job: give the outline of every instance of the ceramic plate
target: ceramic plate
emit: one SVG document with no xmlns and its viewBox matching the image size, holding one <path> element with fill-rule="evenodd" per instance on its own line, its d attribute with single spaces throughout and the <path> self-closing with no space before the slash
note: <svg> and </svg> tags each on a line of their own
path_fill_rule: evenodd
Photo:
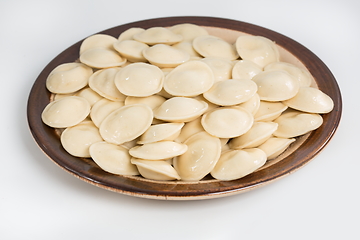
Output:
<svg viewBox="0 0 360 240">
<path fill-rule="evenodd" d="M 158 26 L 166 27 L 182 23 L 192 23 L 205 27 L 210 34 L 219 36 L 231 42 L 235 41 L 236 37 L 243 34 L 260 35 L 275 41 L 281 52 L 282 60 L 307 68 L 315 79 L 314 84 L 333 99 L 335 106 L 331 113 L 323 115 L 324 123 L 320 128 L 302 137 L 283 154 L 276 159 L 270 161 L 259 170 L 241 179 L 230 181 L 221 181 L 208 178 L 198 182 L 190 182 L 173 181 L 169 182 L 148 180 L 137 176 L 130 177 L 114 175 L 103 171 L 90 159 L 77 158 L 70 155 L 63 149 L 60 143 L 59 136 L 54 129 L 43 124 L 41 120 L 41 114 L 45 106 L 49 103 L 51 94 L 47 91 L 45 84 L 48 74 L 57 66 L 63 63 L 76 61 L 79 56 L 79 50 L 82 40 L 74 44 L 54 58 L 43 70 L 34 83 L 29 96 L 27 112 L 29 126 L 34 139 L 46 155 L 59 166 L 73 175 L 89 183 L 105 189 L 128 195 L 147 198 L 170 200 L 186 200 L 216 198 L 241 193 L 268 184 L 289 174 L 300 168 L 310 161 L 323 149 L 333 136 L 338 126 L 341 117 L 342 105 L 340 90 L 334 77 L 325 64 L 312 52 L 297 42 L 281 34 L 262 27 L 239 21 L 210 17 L 168 17 L 139 21 L 126 24 L 102 31 L 101 33 L 117 37 L 124 31 L 132 27 L 148 28 Z"/>
</svg>

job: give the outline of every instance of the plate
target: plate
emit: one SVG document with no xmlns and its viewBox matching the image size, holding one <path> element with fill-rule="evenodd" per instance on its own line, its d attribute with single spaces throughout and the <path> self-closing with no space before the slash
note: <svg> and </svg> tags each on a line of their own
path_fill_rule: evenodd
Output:
<svg viewBox="0 0 360 240">
<path fill-rule="evenodd" d="M 329 69 L 317 56 L 304 46 L 288 37 L 263 27 L 244 22 L 229 19 L 210 17 L 186 16 L 182 17 L 170 17 L 145 20 L 125 24 L 99 32 L 117 37 L 124 31 L 132 27 L 148 28 L 158 26 L 166 27 L 182 23 L 192 23 L 204 27 L 213 35 L 218 35 L 229 41 L 234 41 L 240 34 L 260 35 L 275 41 L 281 50 L 282 59 L 308 69 L 314 78 L 316 86 L 334 100 L 334 107 L 333 111 L 323 116 L 324 122 L 321 127 L 302 137 L 283 154 L 276 159 L 270 161 L 259 170 L 238 180 L 226 181 L 207 179 L 195 182 L 168 181 L 170 182 L 149 180 L 136 176 L 121 176 L 108 173 L 99 168 L 91 159 L 76 158 L 68 154 L 62 147 L 58 135 L 55 130 L 42 123 L 41 114 L 44 108 L 49 102 L 51 94 L 47 90 L 45 84 L 47 76 L 57 66 L 63 63 L 72 62 L 78 59 L 79 50 L 82 40 L 69 47 L 53 59 L 43 70 L 35 81 L 29 95 L 27 109 L 28 124 L 34 139 L 43 152 L 55 163 L 66 171 L 82 180 L 99 187 L 112 191 L 132 196 L 155 199 L 168 200 L 193 200 L 223 197 L 241 193 L 266 185 L 299 169 L 309 162 L 324 148 L 334 135 L 339 124 L 342 110 L 341 94 L 337 82 Z"/>
</svg>

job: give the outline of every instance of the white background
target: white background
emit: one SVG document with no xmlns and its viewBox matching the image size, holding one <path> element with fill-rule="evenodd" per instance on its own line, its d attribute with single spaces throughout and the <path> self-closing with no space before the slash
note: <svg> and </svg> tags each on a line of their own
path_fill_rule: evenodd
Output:
<svg viewBox="0 0 360 240">
<path fill-rule="evenodd" d="M 359 226 L 360 205 L 359 190 L 360 177 L 359 132 L 360 0 L 304 0 L 300 1 L 278 0 L 256 0 L 246 1 L 238 0 L 204 1 L 186 0 L 180 1 L 158 0 L 144 1 L 96 0 L 88 1 L 66 0 L 57 1 L 15 0 L 0 0 L 0 63 L 1 109 L 0 210 L 0 239 L 190 239 L 205 240 L 230 239 L 360 239 Z M 33 140 L 28 129 L 26 114 L 26 107 L 28 95 L 34 81 L 46 64 L 67 47 L 89 35 L 105 29 L 130 22 L 151 18 L 189 15 L 222 17 L 253 23 L 276 31 L 294 39 L 314 52 L 330 69 L 339 83 L 343 98 L 343 117 L 338 131 L 324 151 L 302 169 L 269 185 L 243 194 L 211 200 L 191 201 L 165 201 L 136 198 L 104 190 L 84 182 L 65 172 L 45 156 Z"/>
</svg>

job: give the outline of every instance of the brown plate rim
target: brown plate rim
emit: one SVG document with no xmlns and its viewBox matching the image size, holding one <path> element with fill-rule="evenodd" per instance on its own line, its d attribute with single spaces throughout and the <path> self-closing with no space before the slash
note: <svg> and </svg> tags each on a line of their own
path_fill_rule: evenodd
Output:
<svg viewBox="0 0 360 240">
<path fill-rule="evenodd" d="M 253 35 L 260 35 L 271 39 L 294 55 L 301 61 L 314 77 L 319 88 L 334 100 L 334 110 L 330 113 L 323 115 L 324 122 L 322 126 L 311 133 L 309 137 L 298 150 L 294 152 L 278 163 L 240 179 L 231 181 L 206 181 L 199 183 L 148 181 L 140 181 L 136 178 L 115 175 L 107 173 L 98 168 L 93 162 L 87 159 L 82 159 L 70 156 L 61 146 L 58 136 L 53 129 L 42 123 L 41 118 L 41 112 L 49 102 L 50 94 L 46 89 L 45 82 L 48 75 L 57 65 L 67 62 L 72 62 L 77 59 L 80 46 L 83 39 L 66 49 L 53 59 L 41 72 L 35 81 L 29 94 L 27 108 L 27 118 L 30 131 L 35 141 L 43 152 L 56 164 L 73 175 L 89 183 L 105 189 L 133 196 L 156 199 L 181 200 L 205 199 L 231 195 L 247 191 L 265 185 L 283 177 L 297 170 L 309 162 L 324 148 L 334 135 L 340 122 L 342 110 L 342 100 L 338 83 L 329 69 L 314 53 L 299 43 L 288 37 L 269 29 L 242 21 L 223 18 L 200 16 L 177 16 L 171 17 L 155 18 L 128 23 L 99 32 L 117 37 L 122 32 L 129 28 L 134 27 L 148 28 L 158 26 L 166 27 L 182 23 L 192 23 L 197 25 L 229 29 L 247 33 Z"/>
</svg>

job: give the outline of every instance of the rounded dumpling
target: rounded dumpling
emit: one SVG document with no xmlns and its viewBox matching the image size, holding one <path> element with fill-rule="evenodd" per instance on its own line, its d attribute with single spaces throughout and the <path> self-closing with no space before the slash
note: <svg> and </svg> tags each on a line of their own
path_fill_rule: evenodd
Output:
<svg viewBox="0 0 360 240">
<path fill-rule="evenodd" d="M 131 163 L 135 164 L 137 167 L 140 173 L 143 177 L 148 179 L 164 181 L 175 180 L 180 180 L 181 178 L 173 167 L 168 161 L 162 160 L 156 161 L 146 160 L 142 159 L 132 158 Z"/>
<path fill-rule="evenodd" d="M 217 137 L 222 138 L 232 138 L 237 137 L 245 133 L 250 129 L 253 124 L 254 119 L 251 113 L 244 109 L 240 107 L 220 107 L 206 113 L 202 116 L 201 123 L 204 129 L 210 134 Z"/>
<path fill-rule="evenodd" d="M 118 52 L 119 52 L 121 56 L 125 57 L 128 61 L 133 62 L 145 62 L 146 60 L 142 53 L 143 51 L 149 47 L 147 44 L 133 40 L 121 40 L 123 41 L 118 41 L 114 43 L 114 49 Z"/>
<path fill-rule="evenodd" d="M 220 81 L 214 84 L 211 89 L 203 94 L 204 98 L 213 103 L 222 106 L 227 106 L 236 105 L 250 100 L 257 91 L 257 87 L 256 83 L 251 80 L 243 79 L 230 79 L 226 80 Z"/>
<path fill-rule="evenodd" d="M 141 136 L 139 142 L 138 140 L 138 144 L 143 144 L 167 140 L 167 141 L 176 139 L 180 133 L 181 130 L 184 125 L 184 123 L 163 123 L 161 124 L 157 124 L 153 125 L 146 130 Z"/>
<path fill-rule="evenodd" d="M 112 101 L 105 98 L 104 98 L 95 103 L 92 107 L 90 113 L 90 117 L 94 124 L 98 127 L 100 127 L 102 121 L 112 112 L 124 106 L 124 103 L 119 101 Z"/>
<path fill-rule="evenodd" d="M 313 113 L 306 113 L 294 110 L 288 110 L 275 120 L 273 121 L 278 124 L 278 129 L 272 134 L 277 137 L 291 138 L 303 135 L 307 133 L 316 129 L 321 126 L 323 122 L 323 118 L 319 114 Z"/>
<path fill-rule="evenodd" d="M 257 147 L 262 150 L 266 153 L 266 155 L 268 160 L 273 159 L 277 157 L 287 149 L 291 143 L 295 141 L 295 138 L 286 138 L 272 137 L 259 146 Z"/>
<path fill-rule="evenodd" d="M 144 104 L 149 106 L 153 110 L 160 106 L 162 103 L 166 101 L 167 100 L 163 97 L 158 95 L 150 95 L 152 96 L 144 97 L 136 97 L 128 96 L 125 100 L 125 105 L 138 104 Z"/>
<path fill-rule="evenodd" d="M 259 95 L 256 92 L 249 100 L 245 102 L 238 105 L 237 106 L 244 108 L 250 112 L 254 117 L 260 107 L 260 103 L 261 103 Z"/>
<path fill-rule="evenodd" d="M 143 56 L 152 64 L 159 67 L 166 68 L 171 67 L 175 67 L 189 60 L 191 58 L 190 57 L 189 53 L 171 46 L 164 44 L 157 44 L 148 48 L 143 51 Z"/>
<path fill-rule="evenodd" d="M 226 181 L 238 179 L 250 174 L 265 164 L 267 159 L 265 152 L 260 149 L 254 148 L 248 148 L 250 149 L 236 150 L 229 150 L 223 153 L 214 168 L 211 172 L 211 175 L 216 179 Z"/>
<path fill-rule="evenodd" d="M 147 144 L 136 146 L 134 147 L 129 150 L 129 154 L 134 157 L 137 158 L 149 160 L 162 160 L 172 158 L 180 155 L 186 152 L 188 148 L 188 146 L 184 144 L 175 142 L 173 141 L 158 141 L 160 142 L 145 143 Z"/>
<path fill-rule="evenodd" d="M 182 97 L 174 97 L 167 100 L 156 109 L 154 110 L 154 114 L 155 118 L 166 121 L 173 122 L 188 122 L 193 120 L 201 115 L 206 111 L 208 106 L 206 102 L 197 100 L 192 98 Z"/>
<path fill-rule="evenodd" d="M 260 100 L 258 109 L 256 112 L 254 116 L 255 121 L 272 121 L 281 115 L 288 107 L 284 104 L 281 102 L 273 102 L 261 101 Z"/>
<path fill-rule="evenodd" d="M 47 125 L 51 127 L 58 128 L 64 128 L 73 126 L 81 122 L 89 115 L 90 111 L 90 105 L 88 101 L 84 98 L 75 96 L 68 96 L 49 103 L 44 109 L 41 116 L 43 122 Z"/>
<path fill-rule="evenodd" d="M 202 131 L 194 135 L 187 139 L 184 143 L 188 146 L 188 150 L 183 154 L 179 156 L 174 159 L 174 167 L 180 176 L 182 180 L 187 181 L 199 181 L 208 174 L 214 167 L 220 157 L 221 151 L 221 143 L 220 139 L 211 135 L 204 131 Z"/>
<path fill-rule="evenodd" d="M 64 148 L 70 155 L 78 157 L 82 157 L 86 158 L 90 157 L 89 148 L 92 144 L 98 142 L 103 141 L 98 128 L 94 125 L 92 121 L 85 121 L 74 126 L 66 128 L 62 133 L 60 139 L 61 143 Z"/>
<path fill-rule="evenodd" d="M 119 41 L 128 40 L 134 40 L 133 36 L 136 34 L 138 34 L 145 31 L 145 29 L 137 27 L 133 27 L 131 28 L 130 28 L 121 33 L 118 38 Z"/>
<path fill-rule="evenodd" d="M 267 140 L 267 139 L 271 137 L 273 133 L 277 130 L 278 124 L 273 122 L 254 122 L 254 123 L 250 130 L 244 134 L 238 137 L 232 139 L 229 144 L 230 148 L 235 149 L 252 148 L 257 147 Z"/>
<path fill-rule="evenodd" d="M 185 123 L 185 124 L 182 128 L 180 134 L 177 138 L 176 141 L 183 143 L 184 142 L 190 137 L 195 134 L 200 132 L 205 131 L 201 124 L 201 118 L 196 118 L 195 120 Z"/>
<path fill-rule="evenodd" d="M 333 110 L 334 104 L 334 103 L 332 99 L 326 94 L 320 90 L 312 87 L 301 87 L 296 95 L 292 98 L 285 101 L 283 101 L 283 103 L 292 108 L 298 110 L 306 112 L 323 114 L 328 113 Z"/>
<path fill-rule="evenodd" d="M 124 94 L 123 94 L 116 88 L 114 80 L 116 75 L 119 70 L 119 68 L 109 68 L 97 71 L 90 77 L 89 82 L 89 87 L 103 97 L 113 101 L 124 101 L 126 97 Z"/>
<path fill-rule="evenodd" d="M 90 67 L 99 69 L 113 67 L 117 67 L 125 64 L 127 60 L 123 58 L 114 50 L 103 48 L 97 47 L 99 48 L 91 48 L 83 52 L 80 56 L 79 60 L 83 63 Z"/>
<path fill-rule="evenodd" d="M 145 132 L 150 126 L 152 122 L 153 118 L 153 113 L 152 109 L 148 106 L 143 104 L 135 104 L 131 105 L 124 106 L 114 111 L 107 116 L 102 122 L 100 126 L 100 133 L 104 140 L 110 143 L 117 144 L 121 144 L 135 139 Z"/>
<path fill-rule="evenodd" d="M 177 49 L 185 52 L 189 54 L 191 60 L 201 59 L 202 58 L 200 54 L 197 53 L 193 47 L 193 46 L 192 42 L 187 41 L 183 41 L 172 45 L 171 46 Z"/>
<path fill-rule="evenodd" d="M 260 66 L 253 62 L 249 60 L 239 60 L 234 66 L 232 69 L 232 78 L 239 79 L 251 79 L 256 75 L 261 72 L 262 72 L 262 68 Z"/>
<path fill-rule="evenodd" d="M 214 76 L 212 71 L 210 67 L 205 63 L 197 60 L 192 60 L 194 61 L 189 61 L 178 66 L 169 73 L 166 77 L 164 83 L 164 90 L 170 94 L 174 96 L 191 97 L 199 95 L 205 92 L 211 88 L 214 82 Z"/>
<path fill-rule="evenodd" d="M 264 71 L 256 75 L 252 79 L 258 86 L 258 93 L 261 100 L 270 101 L 283 101 L 291 98 L 295 96 L 299 90 L 299 85 L 298 81 L 285 71 L 279 70 L 273 70 L 269 71 Z"/>
<path fill-rule="evenodd" d="M 233 64 L 231 60 L 215 57 L 209 57 L 201 59 L 201 61 L 205 62 L 212 70 L 214 74 L 214 81 L 216 82 L 225 80 L 230 79 L 232 78 L 232 74 Z"/>
<path fill-rule="evenodd" d="M 162 71 L 156 66 L 146 63 L 139 63 L 141 62 L 131 64 L 123 68 L 116 74 L 114 82 L 118 90 L 123 94 L 128 96 L 143 97 L 147 97 L 159 92 L 163 88 L 164 75 Z"/>
<path fill-rule="evenodd" d="M 196 51 L 201 55 L 204 57 L 217 57 L 224 58 L 230 60 L 234 60 L 238 58 L 239 56 L 234 46 L 233 45 L 218 37 L 210 35 L 204 35 L 206 36 L 202 36 L 196 37 L 193 41 L 193 46 Z"/>
<path fill-rule="evenodd" d="M 83 98 L 87 100 L 89 103 L 91 107 L 97 102 L 102 99 L 104 98 L 101 96 L 96 92 L 90 88 L 88 87 L 85 88 L 75 93 L 74 96 L 78 96 Z"/>
<path fill-rule="evenodd" d="M 93 74 L 93 70 L 89 67 L 82 63 L 78 63 L 72 62 L 74 63 L 65 63 L 58 66 L 52 70 L 46 80 L 46 86 L 49 91 L 53 93 L 66 94 L 75 92 L 85 87 L 88 83 L 89 77 Z"/>
<path fill-rule="evenodd" d="M 257 36 L 245 35 L 243 36 L 239 36 L 236 41 L 235 45 L 238 53 L 243 60 L 248 60 L 253 62 L 263 68 L 267 65 L 273 62 L 279 62 L 279 52 L 276 44 L 269 39 L 262 36 Z"/>
<path fill-rule="evenodd" d="M 197 37 L 207 35 L 209 35 L 206 29 L 197 25 L 189 23 L 184 23 L 182 24 L 178 24 L 170 27 L 169 30 L 176 34 L 180 35 L 184 38 L 183 39 L 182 41 L 186 41 L 191 42 Z"/>
<path fill-rule="evenodd" d="M 285 62 L 274 62 L 267 65 L 264 69 L 265 71 L 270 70 L 282 70 L 287 72 L 294 77 L 294 78 L 298 80 L 300 87 L 308 87 L 311 85 L 312 81 L 312 77 L 310 73 L 305 69 L 300 68 L 292 64 Z"/>
<path fill-rule="evenodd" d="M 150 45 L 161 44 L 168 44 L 170 45 L 179 42 L 183 40 L 182 36 L 178 34 L 176 34 L 168 29 L 163 27 L 152 27 L 140 32 L 132 36 L 137 41 L 145 43 Z"/>
<path fill-rule="evenodd" d="M 81 54 L 87 50 L 94 48 L 103 48 L 111 50 L 113 50 L 113 44 L 118 40 L 114 37 L 106 34 L 96 34 L 86 38 L 81 44 L 80 49 L 80 54 Z"/>
<path fill-rule="evenodd" d="M 123 147 L 102 141 L 102 142 L 95 143 L 90 146 L 89 150 L 91 157 L 96 164 L 102 169 L 107 172 L 114 174 L 121 175 L 138 175 L 139 173 L 136 166 L 131 163 L 131 157 L 129 154 L 127 149 Z"/>
</svg>

